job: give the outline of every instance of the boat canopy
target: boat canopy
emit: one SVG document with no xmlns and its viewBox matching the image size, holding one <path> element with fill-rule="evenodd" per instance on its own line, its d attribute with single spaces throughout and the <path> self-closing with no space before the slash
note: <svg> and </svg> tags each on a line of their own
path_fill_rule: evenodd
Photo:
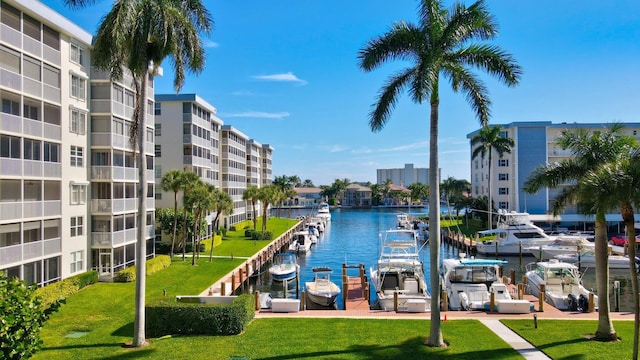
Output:
<svg viewBox="0 0 640 360">
<path fill-rule="evenodd" d="M 460 265 L 467 266 L 485 266 L 502 265 L 506 264 L 509 262 L 503 260 L 481 259 L 465 259 L 467 260 L 462 260 L 460 261 Z"/>
<path fill-rule="evenodd" d="M 489 230 L 478 231 L 479 234 L 484 236 L 488 235 L 492 235 L 501 233 L 505 233 L 507 232 L 503 229 L 493 229 Z"/>
</svg>

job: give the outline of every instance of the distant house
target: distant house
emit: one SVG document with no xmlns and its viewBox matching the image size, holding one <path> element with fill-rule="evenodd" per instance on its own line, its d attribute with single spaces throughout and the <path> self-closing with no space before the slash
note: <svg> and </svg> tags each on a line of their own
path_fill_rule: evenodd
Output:
<svg viewBox="0 0 640 360">
<path fill-rule="evenodd" d="M 372 193 L 369 187 L 354 183 L 355 184 L 348 185 L 343 193 L 341 201 L 341 206 L 354 207 L 371 207 L 372 203 Z"/>
<path fill-rule="evenodd" d="M 289 206 L 307 208 L 311 208 L 315 207 L 324 200 L 323 196 L 321 195 L 322 189 L 317 187 L 299 187 L 294 189 L 298 195 L 294 198 L 289 200 L 284 203 L 285 206 Z"/>
<path fill-rule="evenodd" d="M 403 205 L 407 202 L 410 195 L 411 191 L 403 186 L 396 185 L 394 184 L 390 184 L 389 193 L 387 197 L 383 199 L 383 204 L 386 206 L 398 206 Z"/>
</svg>

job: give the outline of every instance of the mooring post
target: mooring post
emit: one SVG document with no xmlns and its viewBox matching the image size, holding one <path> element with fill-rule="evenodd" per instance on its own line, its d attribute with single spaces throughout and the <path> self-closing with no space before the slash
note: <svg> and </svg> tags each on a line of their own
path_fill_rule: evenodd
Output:
<svg viewBox="0 0 640 360">
<path fill-rule="evenodd" d="M 539 307 L 539 311 L 542 312 L 544 311 L 545 295 L 546 293 L 545 284 L 540 284 L 539 292 L 538 297 Z"/>
<path fill-rule="evenodd" d="M 260 299 L 260 293 L 259 291 L 255 291 L 254 293 L 255 303 L 255 310 L 260 310 L 260 302 L 259 297 Z"/>
<path fill-rule="evenodd" d="M 398 293 L 396 292 L 394 292 L 394 311 L 397 312 L 398 310 Z"/>
</svg>

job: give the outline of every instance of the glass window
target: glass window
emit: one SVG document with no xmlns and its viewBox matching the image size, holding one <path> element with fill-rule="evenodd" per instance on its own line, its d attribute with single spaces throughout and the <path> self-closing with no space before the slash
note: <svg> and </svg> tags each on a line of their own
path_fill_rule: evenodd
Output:
<svg viewBox="0 0 640 360">
<path fill-rule="evenodd" d="M 61 109 L 59 106 L 53 105 L 46 103 L 44 103 L 44 122 L 50 124 L 60 126 L 61 122 Z"/>
<path fill-rule="evenodd" d="M 18 101 L 14 101 L 9 99 L 3 98 L 2 101 L 2 112 L 18 116 L 20 115 L 20 104 Z"/>
<path fill-rule="evenodd" d="M 85 204 L 86 202 L 86 190 L 87 186 L 86 185 L 78 184 L 72 184 L 71 187 L 71 204 L 74 205 Z"/>
<path fill-rule="evenodd" d="M 25 56 L 23 58 L 23 74 L 27 77 L 39 81 L 41 80 L 41 62 L 35 59 Z"/>
<path fill-rule="evenodd" d="M 44 145 L 44 161 L 51 162 L 60 162 L 59 155 L 59 149 L 60 145 L 58 144 L 51 143 L 45 142 Z"/>
<path fill-rule="evenodd" d="M 78 272 L 83 270 L 83 263 L 84 251 L 80 251 L 72 252 L 70 258 L 70 272 L 73 273 Z"/>
<path fill-rule="evenodd" d="M 39 41 L 41 40 L 40 26 L 40 22 L 29 16 L 23 13 L 23 33 Z"/>
<path fill-rule="evenodd" d="M 20 138 L 12 136 L 4 135 L 0 135 L 0 157 L 5 158 L 9 158 L 20 159 L 21 150 L 20 147 Z"/>
<path fill-rule="evenodd" d="M 7 4 L 3 1 L 0 5 L 1 5 L 0 18 L 0 22 L 5 25 L 6 25 L 15 30 L 20 31 L 20 11 Z"/>
<path fill-rule="evenodd" d="M 60 70 L 49 65 L 45 64 L 43 66 L 43 82 L 48 85 L 52 86 L 53 88 L 60 89 Z"/>
<path fill-rule="evenodd" d="M 71 237 L 80 236 L 84 235 L 83 234 L 83 218 L 84 217 L 81 216 L 77 217 L 71 217 L 70 219 L 70 223 Z"/>
<path fill-rule="evenodd" d="M 71 75 L 71 96 L 78 99 L 83 100 L 85 100 L 86 96 L 85 85 L 86 80 L 79 77 L 75 75 Z"/>
<path fill-rule="evenodd" d="M 70 61 L 80 65 L 83 65 L 84 51 L 82 48 L 75 44 L 71 43 L 70 46 Z"/>
<path fill-rule="evenodd" d="M 156 102 L 154 105 L 154 114 L 157 116 L 161 115 L 161 103 Z"/>
<path fill-rule="evenodd" d="M 76 167 L 82 167 L 84 166 L 83 155 L 83 148 L 78 146 L 71 146 L 71 155 L 70 153 L 71 166 Z"/>
<path fill-rule="evenodd" d="M 113 100 L 118 103 L 124 104 L 124 91 L 122 87 L 117 85 L 114 85 L 113 88 Z"/>
<path fill-rule="evenodd" d="M 40 151 L 41 142 L 36 140 L 33 140 L 25 138 L 24 141 L 24 159 L 31 160 L 41 160 Z"/>
<path fill-rule="evenodd" d="M 70 113 L 70 132 L 78 134 L 83 135 L 85 134 L 86 124 L 86 113 L 73 109 Z"/>
<path fill-rule="evenodd" d="M 155 145 L 155 157 L 161 157 L 162 153 L 161 145 Z"/>
<path fill-rule="evenodd" d="M 1 68 L 20 74 L 20 54 L 10 49 L 0 45 L 0 66 Z"/>
<path fill-rule="evenodd" d="M 60 49 L 60 40 L 59 33 L 56 31 L 43 24 L 43 43 L 52 48 L 59 51 Z"/>
<path fill-rule="evenodd" d="M 157 123 L 153 126 L 155 126 L 154 131 L 155 129 L 155 136 L 161 136 L 162 129 L 162 125 L 161 123 Z"/>
</svg>

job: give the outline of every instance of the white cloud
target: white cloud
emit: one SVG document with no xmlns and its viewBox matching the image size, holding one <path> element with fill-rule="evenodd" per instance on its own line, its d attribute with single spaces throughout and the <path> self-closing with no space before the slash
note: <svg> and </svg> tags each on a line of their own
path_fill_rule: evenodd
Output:
<svg viewBox="0 0 640 360">
<path fill-rule="evenodd" d="M 223 118 L 239 117 L 246 118 L 258 118 L 277 119 L 281 119 L 290 115 L 290 113 L 286 112 L 268 113 L 270 112 L 247 111 L 245 112 L 220 115 Z"/>
<path fill-rule="evenodd" d="M 262 80 L 274 81 L 285 82 L 294 82 L 304 86 L 308 82 L 299 78 L 291 72 L 287 73 L 274 74 L 266 75 L 262 75 L 254 76 L 254 78 Z"/>
<path fill-rule="evenodd" d="M 255 94 L 250 91 L 242 90 L 238 90 L 240 91 L 233 91 L 231 94 L 231 95 L 236 96 L 251 96 Z"/>
<path fill-rule="evenodd" d="M 351 151 L 351 153 L 356 154 L 366 154 L 373 153 L 373 150 L 367 147 L 363 147 L 359 149 L 355 149 Z"/>
<path fill-rule="evenodd" d="M 338 145 L 334 145 L 329 148 L 329 152 L 340 152 L 344 151 L 348 149 L 346 146 Z"/>
<path fill-rule="evenodd" d="M 399 146 L 390 148 L 380 149 L 380 152 L 392 152 L 410 150 L 417 149 L 428 148 L 430 142 L 426 141 L 422 141 L 424 142 L 420 142 L 409 144 Z"/>
<path fill-rule="evenodd" d="M 206 48 L 216 48 L 220 45 L 216 42 L 212 41 L 207 41 L 202 45 Z"/>
</svg>

